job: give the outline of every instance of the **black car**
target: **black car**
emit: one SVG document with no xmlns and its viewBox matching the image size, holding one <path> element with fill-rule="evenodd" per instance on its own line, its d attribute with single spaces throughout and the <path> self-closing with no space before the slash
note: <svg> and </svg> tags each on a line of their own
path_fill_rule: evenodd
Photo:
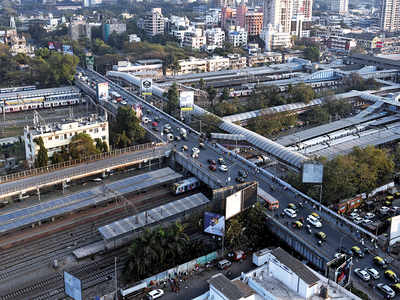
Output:
<svg viewBox="0 0 400 300">
<path fill-rule="evenodd" d="M 240 183 L 244 183 L 245 181 L 245 179 L 243 177 L 239 176 L 235 178 L 236 182 Z"/>
<path fill-rule="evenodd" d="M 248 176 L 247 172 L 244 170 L 239 170 L 238 174 L 240 177 L 247 178 Z"/>
<path fill-rule="evenodd" d="M 344 247 L 339 247 L 341 248 L 338 248 L 337 252 L 345 254 L 351 256 L 353 256 L 353 252 L 351 250 Z"/>
</svg>

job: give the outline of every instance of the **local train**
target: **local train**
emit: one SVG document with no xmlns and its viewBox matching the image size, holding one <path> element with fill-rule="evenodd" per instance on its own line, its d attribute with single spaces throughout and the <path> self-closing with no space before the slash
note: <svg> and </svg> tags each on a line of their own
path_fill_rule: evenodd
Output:
<svg viewBox="0 0 400 300">
<path fill-rule="evenodd" d="M 190 191 L 200 186 L 200 181 L 195 177 L 191 177 L 175 183 L 173 183 L 172 188 L 172 193 L 176 195 L 181 194 L 185 192 Z"/>
<path fill-rule="evenodd" d="M 29 91 L 36 90 L 36 86 L 32 85 L 33 86 L 28 86 L 14 87 L 4 88 L 0 88 L 0 94 L 7 93 L 18 92 L 25 91 Z"/>
<path fill-rule="evenodd" d="M 39 109 L 45 108 L 49 108 L 79 104 L 87 102 L 81 95 L 78 91 L 73 93 L 68 93 L 64 94 L 43 96 L 11 100 L 6 100 L 5 104 L 0 102 L 0 113 L 8 113 Z"/>
</svg>

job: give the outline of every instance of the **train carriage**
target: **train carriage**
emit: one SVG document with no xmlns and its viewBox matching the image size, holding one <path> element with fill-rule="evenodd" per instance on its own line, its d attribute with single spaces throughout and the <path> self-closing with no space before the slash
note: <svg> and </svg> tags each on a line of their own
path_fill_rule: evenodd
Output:
<svg viewBox="0 0 400 300">
<path fill-rule="evenodd" d="M 192 177 L 175 183 L 172 186 L 172 192 L 176 195 L 181 194 L 188 191 L 192 190 L 200 186 L 200 182 L 196 177 Z"/>
</svg>

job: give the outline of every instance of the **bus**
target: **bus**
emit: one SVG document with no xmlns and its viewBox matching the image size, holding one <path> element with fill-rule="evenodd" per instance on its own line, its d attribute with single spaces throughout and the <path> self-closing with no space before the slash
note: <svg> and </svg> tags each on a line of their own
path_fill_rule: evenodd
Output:
<svg viewBox="0 0 400 300">
<path fill-rule="evenodd" d="M 261 188 L 259 186 L 257 189 L 257 194 L 260 199 L 266 202 L 265 203 L 265 204 L 270 211 L 271 209 L 271 211 L 279 208 L 279 202 L 276 198 L 269 194 Z"/>
<path fill-rule="evenodd" d="M 110 93 L 111 99 L 117 101 L 117 102 L 121 102 L 123 100 L 121 95 L 118 93 L 114 91 L 111 91 Z"/>
</svg>

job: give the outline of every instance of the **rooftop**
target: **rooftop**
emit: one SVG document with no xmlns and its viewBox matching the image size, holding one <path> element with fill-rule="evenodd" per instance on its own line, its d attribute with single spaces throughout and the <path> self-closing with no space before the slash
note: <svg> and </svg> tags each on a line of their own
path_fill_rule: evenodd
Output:
<svg viewBox="0 0 400 300">
<path fill-rule="evenodd" d="M 254 291 L 245 284 L 241 282 L 239 283 L 236 281 L 231 281 L 221 273 L 215 275 L 208 280 L 211 287 L 211 285 L 221 293 L 225 296 L 226 299 L 233 300 L 238 300 L 243 297 L 247 297 L 255 293 Z"/>
</svg>

